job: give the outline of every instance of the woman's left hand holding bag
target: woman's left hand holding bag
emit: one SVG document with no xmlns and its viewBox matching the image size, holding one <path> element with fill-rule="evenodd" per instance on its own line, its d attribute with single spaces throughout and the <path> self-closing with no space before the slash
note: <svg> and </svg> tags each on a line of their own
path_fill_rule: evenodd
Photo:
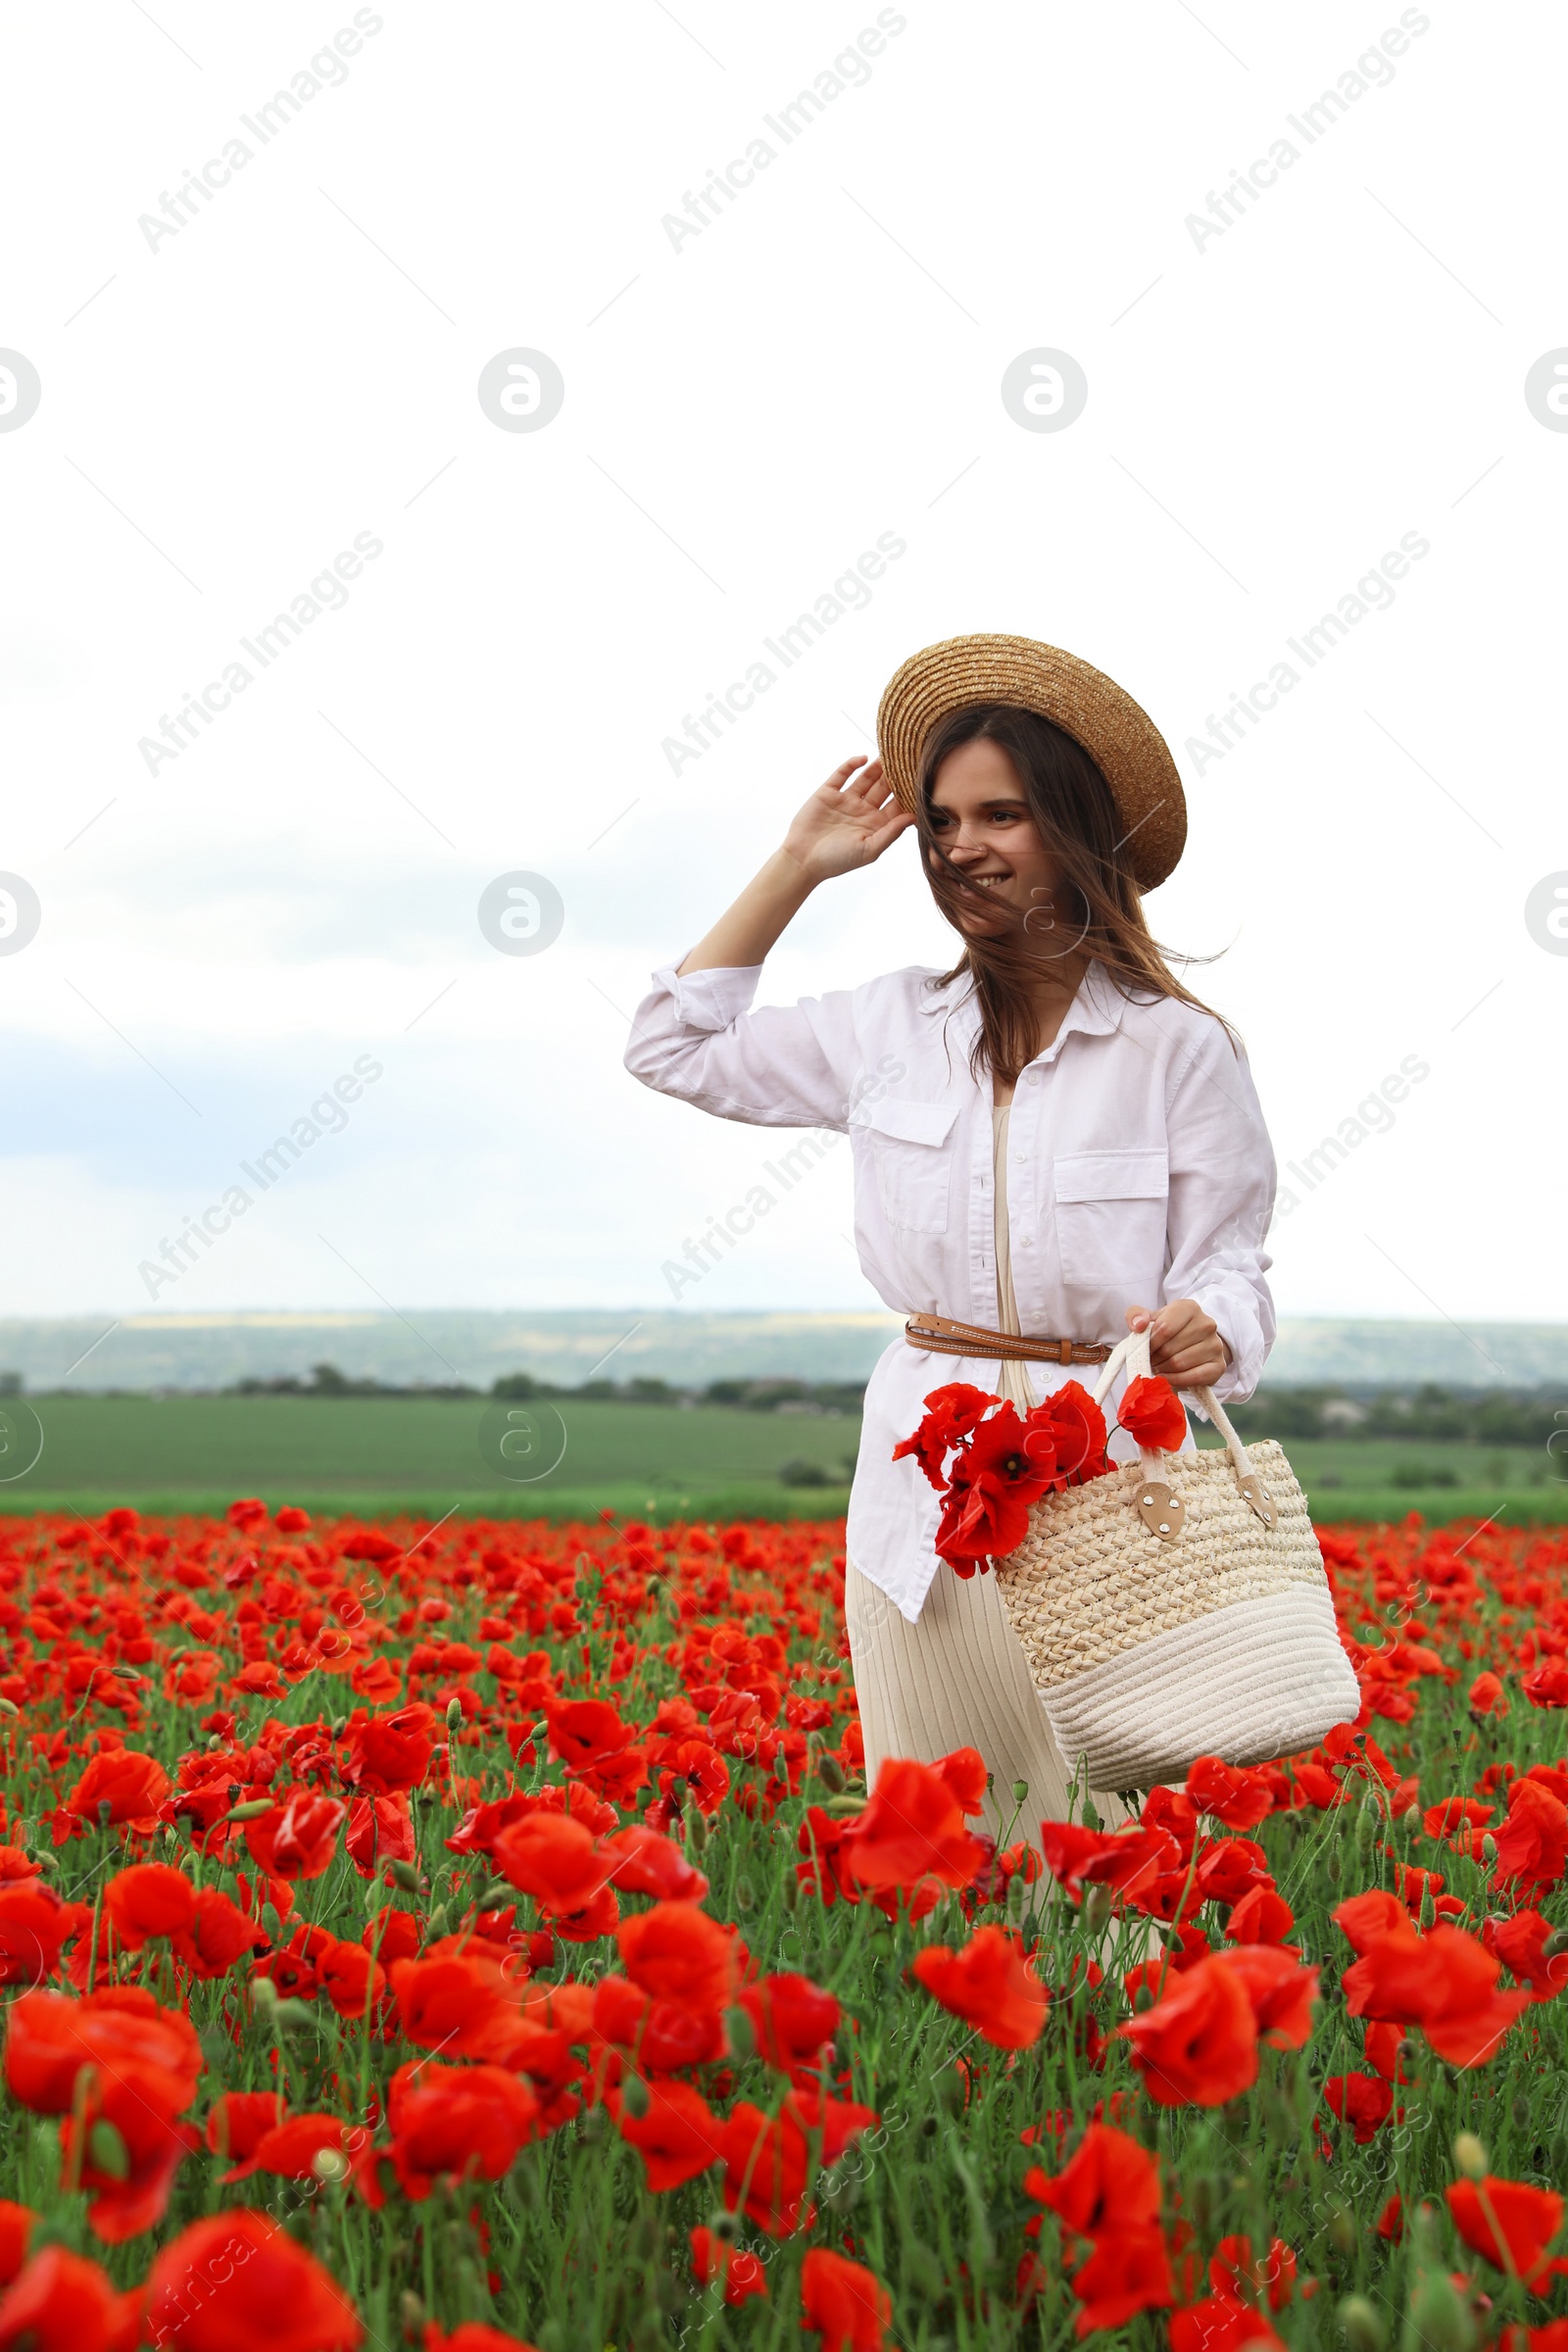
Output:
<svg viewBox="0 0 1568 2352">
<path fill-rule="evenodd" d="M 1126 1318 L 1129 1331 L 1149 1331 L 1152 1373 L 1165 1378 L 1175 1387 L 1198 1388 L 1214 1386 L 1230 1362 L 1232 1353 L 1214 1322 L 1198 1301 L 1188 1298 L 1169 1301 L 1154 1313 L 1139 1305 L 1128 1308 Z"/>
</svg>

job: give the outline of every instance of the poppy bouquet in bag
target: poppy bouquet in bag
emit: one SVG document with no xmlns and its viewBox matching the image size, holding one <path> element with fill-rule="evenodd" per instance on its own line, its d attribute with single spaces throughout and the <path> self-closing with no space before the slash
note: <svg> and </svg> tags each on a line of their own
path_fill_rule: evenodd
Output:
<svg viewBox="0 0 1568 2352">
<path fill-rule="evenodd" d="M 1047 1493 L 1061 1493 L 1116 1470 L 1107 1453 L 1107 1425 L 1100 1405 L 1078 1382 L 1069 1380 L 1022 1416 L 1013 1404 L 966 1383 L 950 1384 L 925 1396 L 926 1412 L 916 1430 L 894 1449 L 894 1460 L 911 1455 L 944 1502 L 934 1547 L 965 1580 L 1015 1549 L 1028 1532 L 1030 1508 Z M 1129 1382 L 1118 1412 L 1117 1423 L 1144 1446 L 1178 1447 L 1186 1434 L 1186 1414 L 1170 1383 L 1155 1375 Z"/>
</svg>

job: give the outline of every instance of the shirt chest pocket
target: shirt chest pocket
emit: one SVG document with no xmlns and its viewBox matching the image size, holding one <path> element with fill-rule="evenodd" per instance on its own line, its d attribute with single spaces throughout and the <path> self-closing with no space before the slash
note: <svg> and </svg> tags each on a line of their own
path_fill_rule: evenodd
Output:
<svg viewBox="0 0 1568 2352">
<path fill-rule="evenodd" d="M 1131 1302 L 1133 1293 L 1153 1285 L 1164 1273 L 1168 1192 L 1168 1155 L 1163 1148 L 1092 1151 L 1056 1155 L 1054 1165 L 1057 1235 L 1064 1281 L 1074 1287 L 1125 1290 Z"/>
<path fill-rule="evenodd" d="M 873 1168 L 880 1204 L 889 1225 L 905 1231 L 930 1233 L 947 1231 L 952 1155 L 948 1144 L 958 1111 L 954 1103 L 884 1100 L 860 1104 L 852 1113 L 852 1127 L 860 1132 Z"/>
</svg>

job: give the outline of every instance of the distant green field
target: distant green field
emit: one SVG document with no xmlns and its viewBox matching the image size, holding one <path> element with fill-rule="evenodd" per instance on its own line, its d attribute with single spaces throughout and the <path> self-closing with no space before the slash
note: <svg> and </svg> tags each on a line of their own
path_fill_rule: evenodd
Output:
<svg viewBox="0 0 1568 2352">
<path fill-rule="evenodd" d="M 0 1482 L 0 1511 L 75 1507 L 90 1516 L 121 1500 L 151 1511 L 220 1510 L 240 1494 L 323 1511 L 439 1517 L 455 1508 L 494 1516 L 587 1516 L 607 1507 L 618 1516 L 832 1516 L 843 1509 L 859 1429 L 856 1418 L 700 1407 L 684 1409 L 569 1398 L 509 1406 L 474 1400 L 126 1396 L 41 1397 L 33 1405 L 43 1430 L 43 1454 L 24 1477 Z M 1318 1519 L 1400 1519 L 1413 1508 L 1430 1521 L 1496 1515 L 1507 1521 L 1568 1519 L 1568 1482 L 1556 1482 L 1544 1453 L 1516 1448 L 1303 1439 L 1286 1447 Z M 779 1474 L 787 1463 L 815 1465 L 830 1482 L 819 1488 L 783 1483 Z M 8 1399 L 0 1410 L 24 1418 Z"/>
</svg>

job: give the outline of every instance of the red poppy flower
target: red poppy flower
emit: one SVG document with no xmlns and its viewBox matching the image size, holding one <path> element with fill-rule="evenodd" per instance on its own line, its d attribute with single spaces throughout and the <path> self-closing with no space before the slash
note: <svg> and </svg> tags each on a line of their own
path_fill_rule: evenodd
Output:
<svg viewBox="0 0 1568 2352">
<path fill-rule="evenodd" d="M 1171 2352 L 1246 2352 L 1246 2347 L 1258 2346 L 1265 2352 L 1283 2352 L 1282 2339 L 1259 2310 L 1225 2291 L 1210 2295 L 1188 2307 L 1172 2312 L 1168 2325 Z"/>
<path fill-rule="evenodd" d="M 1049 1869 L 1074 1899 L 1081 1899 L 1084 1883 L 1106 1884 L 1135 1901 L 1183 1860 L 1176 1839 L 1163 1828 L 1141 1825 L 1112 1833 L 1093 1831 L 1076 1824 L 1044 1820 L 1040 1826 L 1041 1846 Z"/>
<path fill-rule="evenodd" d="M 753 2296 L 767 2297 L 766 2275 L 757 2256 L 738 2249 L 703 2225 L 690 2230 L 693 2273 L 705 2286 L 722 2278 L 724 2303 L 736 2308 Z"/>
<path fill-rule="evenodd" d="M 827 2249 L 813 2248 L 804 2258 L 801 2275 L 803 2325 L 820 2331 L 823 2352 L 882 2352 L 892 2313 L 891 2296 L 868 2269 Z"/>
<path fill-rule="evenodd" d="M 1099 2122 L 1090 2122 L 1071 2161 L 1054 2178 L 1035 2167 L 1025 2176 L 1024 2189 L 1057 2215 L 1065 2228 L 1078 2235 L 1092 2237 L 1107 2229 L 1150 2225 L 1158 2221 L 1161 2197 L 1157 2159 L 1125 2132 Z"/>
<path fill-rule="evenodd" d="M 948 1453 L 976 1428 L 988 1409 L 998 1401 L 997 1397 L 968 1384 L 955 1383 L 931 1393 L 923 1400 L 928 1410 L 914 1433 L 895 1446 L 892 1460 L 913 1455 L 930 1484 L 940 1492 L 948 1485 L 944 1467 Z"/>
<path fill-rule="evenodd" d="M 971 2026 L 995 2048 L 1019 2049 L 1033 2046 L 1043 2032 L 1050 1994 L 1023 1957 L 1019 1938 L 989 1923 L 981 1927 L 957 1954 L 945 1945 L 926 1946 L 912 1958 L 912 1973 L 942 2006 Z"/>
<path fill-rule="evenodd" d="M 1029 1509 L 1053 1481 L 1054 1463 L 1043 1468 L 1028 1455 L 1025 1428 L 1012 1404 L 1004 1403 L 974 1432 L 956 1466 L 939 1522 L 934 1547 L 940 1556 L 970 1573 L 975 1560 L 1006 1556 L 1021 1543 L 1029 1525 Z"/>
<path fill-rule="evenodd" d="M 471 1938 L 461 1951 L 432 1950 L 420 1958 L 394 1962 L 389 1973 L 406 2036 L 419 2047 L 503 2064 L 515 2044 L 526 1973 L 512 1966 L 510 1958 Z"/>
<path fill-rule="evenodd" d="M 1509 1788 L 1507 1820 L 1493 1832 L 1496 1850 L 1494 1879 L 1500 1886 L 1517 1886 L 1523 1890 L 1554 1887 L 1562 1878 L 1568 1854 L 1568 1807 L 1540 1781 L 1529 1776 L 1515 1780 Z"/>
<path fill-rule="evenodd" d="M 1117 1413 L 1118 1424 L 1144 1448 L 1169 1452 L 1181 1450 L 1188 1433 L 1186 1410 L 1169 1381 L 1160 1376 L 1135 1378 L 1127 1384 Z"/>
<path fill-rule="evenodd" d="M 1453 1795 L 1427 1809 L 1423 1816 L 1423 1828 L 1428 1837 L 1448 1839 L 1462 1852 L 1472 1851 L 1471 1831 L 1485 1826 L 1494 1815 L 1496 1807 L 1458 1795 Z"/>
<path fill-rule="evenodd" d="M 242 2164 L 270 2132 L 286 2119 L 286 2106 L 280 2091 L 248 2092 L 227 2091 L 220 2095 L 209 2112 L 205 2134 L 207 2147 L 215 2153 Z"/>
<path fill-rule="evenodd" d="M 963 1746 L 934 1761 L 931 1768 L 947 1786 L 963 1814 L 973 1817 L 984 1810 L 990 1775 L 984 1756 L 973 1746 Z"/>
<path fill-rule="evenodd" d="M 1174 2280 L 1164 2236 L 1156 2226 L 1114 2227 L 1093 2240 L 1091 2252 L 1072 2277 L 1072 2289 L 1083 2305 L 1075 2320 L 1075 2333 L 1081 2338 L 1100 2329 L 1120 2328 L 1139 2311 L 1168 2307 L 1174 2300 Z"/>
<path fill-rule="evenodd" d="M 0 1985 L 36 1984 L 58 1968 L 61 1944 L 74 1933 L 76 1925 L 74 1911 L 50 1889 L 23 1879 L 0 1886 Z"/>
<path fill-rule="evenodd" d="M 195 1888 L 183 1872 L 164 1864 L 146 1862 L 119 1871 L 110 1878 L 104 1889 L 104 1908 L 122 1945 L 136 1951 L 155 1937 L 169 1937 L 195 1927 Z"/>
<path fill-rule="evenodd" d="M 751 2021 L 759 2056 L 767 2064 L 793 2077 L 809 2073 L 820 2067 L 843 2015 L 837 1998 L 799 1974 L 783 1973 L 769 1976 L 742 1989 L 736 1999 Z"/>
<path fill-rule="evenodd" d="M 889 1758 L 882 1763 L 869 1803 L 845 1834 L 843 1844 L 847 1871 L 859 1885 L 875 1889 L 909 1889 L 928 1875 L 955 1888 L 966 1885 L 986 1859 L 986 1848 L 966 1828 L 962 1811 L 946 1781 L 931 1768 L 915 1761 Z"/>
<path fill-rule="evenodd" d="M 1521 1678 L 1521 1690 L 1531 1705 L 1543 1709 L 1568 1708 L 1568 1665 L 1559 1658 L 1549 1658 Z"/>
<path fill-rule="evenodd" d="M 1271 1883 L 1263 1848 L 1253 1839 L 1233 1837 L 1206 1843 L 1201 1850 L 1194 1880 L 1201 1898 L 1234 1905 L 1252 1887 Z"/>
<path fill-rule="evenodd" d="M 602 1855 L 588 1830 L 565 1814 L 535 1813 L 500 1831 L 494 1841 L 491 1854 L 499 1872 L 520 1890 L 533 1896 L 547 1913 L 570 1913 L 583 1909 L 597 1896 L 611 1876 L 613 1861 Z"/>
<path fill-rule="evenodd" d="M 1274 1886 L 1258 1885 L 1250 1888 L 1232 1908 L 1224 1930 L 1225 1939 L 1238 1943 L 1282 1945 L 1295 1924 L 1295 1913 Z"/>
<path fill-rule="evenodd" d="M 1264 1774 L 1229 1766 L 1216 1756 L 1206 1755 L 1196 1758 L 1186 1777 L 1185 1793 L 1197 1810 L 1216 1818 L 1234 1831 L 1246 1831 L 1258 1825 L 1274 1808 L 1273 1792 Z"/>
<path fill-rule="evenodd" d="M 387 2095 L 393 2161 L 403 2192 L 415 2201 L 428 2197 L 438 2176 L 496 2180 L 509 2170 L 521 2147 L 535 2135 L 539 2105 L 530 2085 L 516 2075 L 489 2063 L 456 2068 L 418 2059 L 396 2069 Z"/>
<path fill-rule="evenodd" d="M 1556 1997 L 1568 1984 L 1568 1952 L 1559 1952 L 1548 1958 L 1543 1948 L 1552 1928 L 1546 1919 L 1535 1909 L 1523 1909 L 1501 1922 L 1489 1917 L 1482 1924 L 1483 1946 L 1505 1965 L 1518 1982 L 1529 1986 L 1537 2002 Z"/>
<path fill-rule="evenodd" d="M 94 1824 L 123 1825 L 148 1835 L 156 1828 L 159 1809 L 171 1793 L 171 1784 L 165 1770 L 153 1757 L 126 1749 L 101 1749 L 91 1760 L 64 1803 L 65 1812 Z"/>
<path fill-rule="evenodd" d="M 1257 2077 L 1257 2027 L 1249 1988 L 1234 1961 L 1244 1953 L 1268 1947 L 1240 1947 L 1238 1954 L 1216 1955 L 1168 1980 L 1165 1994 L 1152 2008 L 1118 2028 L 1118 2034 L 1133 2043 L 1133 2060 L 1152 2097 L 1161 2105 L 1219 2106 L 1250 2086 Z"/>
<path fill-rule="evenodd" d="M 29 1991 L 13 2002 L 6 2017 L 5 2073 L 13 2096 L 36 2113 L 62 2115 L 71 2111 L 78 2070 L 89 2064 L 104 2073 L 135 2066 L 146 2081 L 156 2078 L 155 2101 L 172 2115 L 181 2112 L 194 2096 L 203 2062 L 197 2034 L 184 2014 L 160 2008 L 150 1993 L 134 1986 L 105 1991 L 82 1999 L 42 1991 Z"/>
<path fill-rule="evenodd" d="M 438 1731 L 438 1719 L 432 1707 L 416 1701 L 385 1715 L 371 1717 L 352 1733 L 353 1757 L 344 1777 L 351 1785 L 385 1794 L 417 1787 L 426 1777 Z"/>
<path fill-rule="evenodd" d="M 1469 1710 L 1478 1717 L 1494 1713 L 1505 1715 L 1508 1710 L 1502 1682 L 1496 1674 L 1489 1670 L 1477 1676 L 1471 1686 L 1468 1697 Z"/>
<path fill-rule="evenodd" d="M 1403 1931 L 1375 1939 L 1342 1979 L 1348 2014 L 1420 2026 L 1438 2056 L 1460 2068 L 1484 2063 L 1494 2054 L 1512 2021 L 1532 2002 L 1529 1990 L 1499 1991 L 1495 1988 L 1501 1963 L 1462 1931 L 1439 1926 L 1423 1938 L 1406 1926 Z"/>
<path fill-rule="evenodd" d="M 610 1976 L 600 1980 L 592 1998 L 592 2030 L 605 2041 L 633 2055 L 642 2071 L 651 2075 L 664 2074 L 715 2060 L 724 2054 L 726 2043 L 721 2007 L 697 2008 L 679 1999 L 651 1999 L 625 1977 Z"/>
<path fill-rule="evenodd" d="M 386 1983 L 385 1972 L 361 1943 L 335 1939 L 328 1950 L 319 1956 L 316 1963 L 318 1982 L 338 2016 L 351 2019 L 365 2018 L 382 1995 Z"/>
<path fill-rule="evenodd" d="M 221 2177 L 225 2184 L 263 2171 L 283 2178 L 305 2180 L 314 2177 L 317 2157 L 324 2150 L 339 2154 L 354 2150 L 368 2137 L 362 2127 L 354 2127 L 338 2117 L 320 2112 L 289 2117 L 268 2129 L 243 2159 Z"/>
<path fill-rule="evenodd" d="M 1488 2175 L 1478 2182 L 1467 2179 L 1446 2188 L 1446 2197 L 1456 2229 L 1463 2241 L 1497 2267 L 1533 2285 L 1543 2285 L 1548 2273 L 1568 2272 L 1568 2261 L 1547 2262 L 1547 2251 L 1562 2223 L 1565 2199 L 1554 2191 Z"/>
<path fill-rule="evenodd" d="M 416 1854 L 414 1828 L 406 1798 L 399 1794 L 358 1794 L 350 1805 L 344 1849 L 360 1876 L 369 1879 L 393 1861 L 415 1862 Z"/>
<path fill-rule="evenodd" d="M 1114 1467 L 1105 1456 L 1107 1433 L 1103 1412 L 1077 1380 L 1067 1380 L 1024 1415 L 1025 1449 L 1041 1469 L 1050 1473 L 1050 1485 L 1055 1492 L 1090 1481 Z"/>
<path fill-rule="evenodd" d="M 90 2196 L 88 2223 L 99 2239 L 118 2244 L 155 2226 L 165 2215 L 178 2165 L 202 2143 L 194 2128 L 175 2122 L 179 2089 L 162 2070 L 120 2055 L 112 2064 L 93 2068 L 85 2090 L 60 2125 L 64 2180 L 76 2183 Z M 117 2151 L 112 2161 L 104 2144 L 106 2134 Z"/>
<path fill-rule="evenodd" d="M 265 1929 L 248 1917 L 219 1888 L 207 1887 L 195 1892 L 191 1927 L 172 1936 L 172 1949 L 184 1967 L 200 1980 L 213 1981 L 226 1973 L 252 1951 L 266 1948 L 270 1940 Z"/>
<path fill-rule="evenodd" d="M 1312 2004 L 1318 1985 L 1318 1969 L 1300 1964 L 1295 1953 L 1262 1943 L 1241 1945 L 1215 1958 L 1241 1980 L 1248 1990 L 1259 2035 L 1275 2047 L 1303 2048 L 1312 2031 Z"/>
<path fill-rule="evenodd" d="M 720 2135 L 720 2154 L 725 2166 L 724 2201 L 729 2211 L 741 2206 L 753 2222 L 771 2235 L 783 2236 L 800 2227 L 809 2150 L 804 2133 L 786 2118 L 771 2119 L 749 2101 L 737 2101 Z"/>
<path fill-rule="evenodd" d="M 29 2238 L 39 2216 L 30 2208 L 9 2200 L 0 2200 L 0 2286 L 9 2285 L 19 2274 L 25 2260 Z"/>
<path fill-rule="evenodd" d="M 192 2224 L 158 2254 L 147 2282 L 145 2336 L 154 2344 L 177 2343 L 180 2352 L 356 2352 L 365 2334 L 351 2299 L 327 2272 L 278 2225 L 255 2209 L 236 2207 Z"/>
<path fill-rule="evenodd" d="M 612 2109 L 619 2133 L 643 2156 L 648 2189 L 657 2192 L 672 2189 L 701 2175 L 719 2159 L 723 2125 L 698 2091 L 684 2082 L 645 2084 L 647 2107 L 635 2116 L 619 2098 Z"/>
<path fill-rule="evenodd" d="M 138 2293 L 119 2295 L 99 2266 L 52 2244 L 29 2262 L 0 2299 L 0 2348 L 25 2347 L 25 2352 L 133 2352 L 142 2339 Z"/>
<path fill-rule="evenodd" d="M 618 1891 L 644 1894 L 663 1899 L 684 1900 L 701 1903 L 709 1892 L 710 1880 L 688 1860 L 677 1842 L 641 1823 L 633 1823 L 601 1840 L 600 1853 L 611 1864 L 610 1881 Z"/>
<path fill-rule="evenodd" d="M 338 1831 L 348 1812 L 344 1803 L 314 1791 L 297 1789 L 267 1815 L 245 1825 L 245 1840 L 254 1859 L 270 1877 L 289 1884 L 322 1877 L 333 1859 Z"/>
<path fill-rule="evenodd" d="M 1324 2084 L 1324 2097 L 1335 2115 L 1350 2126 L 1356 2145 L 1367 2145 L 1389 2119 L 1393 2108 L 1393 2091 L 1390 2083 L 1379 2075 L 1352 2072 L 1327 2079 Z"/>
<path fill-rule="evenodd" d="M 445 2332 L 436 2322 L 427 2322 L 422 2338 L 423 2352 L 536 2352 L 536 2348 L 518 2337 L 477 2322 L 463 2322 L 452 2333 Z"/>
<path fill-rule="evenodd" d="M 1266 2298 L 1270 2310 L 1279 2311 L 1293 2299 L 1298 2267 L 1294 2251 L 1277 2236 L 1270 2240 L 1266 2256 L 1255 2256 L 1250 2236 L 1235 2233 L 1220 2239 L 1208 2264 L 1208 2280 L 1217 2292 L 1240 2298 L 1244 2292 L 1256 2303 Z"/>
<path fill-rule="evenodd" d="M 700 2010 L 720 2011 L 729 1999 L 737 1963 L 733 1937 L 693 1903 L 661 1902 L 645 1913 L 622 1923 L 616 1935 L 622 1961 L 631 1982 L 652 1998 L 674 2000 Z"/>
</svg>

